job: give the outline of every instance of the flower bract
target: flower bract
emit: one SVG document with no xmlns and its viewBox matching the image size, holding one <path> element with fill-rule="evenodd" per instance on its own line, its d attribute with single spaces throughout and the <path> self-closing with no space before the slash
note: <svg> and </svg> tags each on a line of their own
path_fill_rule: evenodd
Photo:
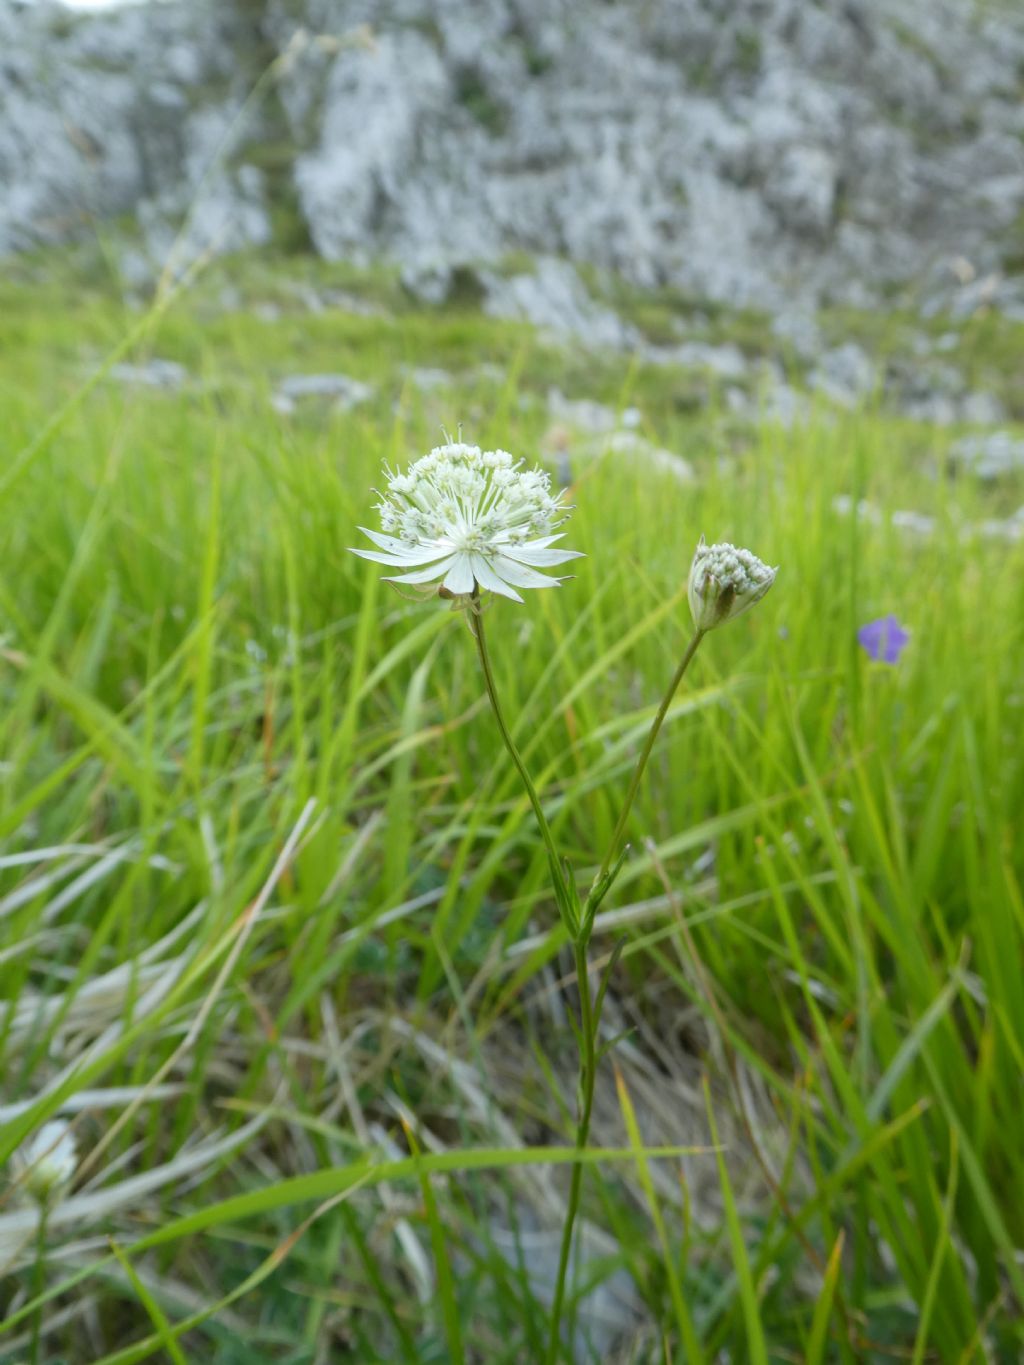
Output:
<svg viewBox="0 0 1024 1365">
<path fill-rule="evenodd" d="M 755 604 L 769 591 L 778 569 L 769 567 L 750 551 L 727 543 L 707 545 L 702 535 L 692 562 L 688 584 L 688 598 L 695 626 L 699 630 L 705 632 L 715 628 L 741 614 Z"/>
<path fill-rule="evenodd" d="M 13 1154 L 12 1163 L 18 1181 L 37 1202 L 45 1203 L 56 1190 L 70 1183 L 75 1171 L 78 1159 L 75 1139 L 69 1125 L 64 1120 L 54 1120 L 46 1123 Z"/>
<path fill-rule="evenodd" d="M 378 549 L 353 551 L 363 558 L 408 571 L 385 579 L 396 584 L 437 585 L 436 590 L 461 599 L 483 589 L 522 603 L 518 590 L 555 586 L 563 580 L 538 572 L 581 556 L 575 551 L 554 547 L 563 534 L 557 531 L 571 511 L 551 489 L 549 474 L 539 469 L 527 469 L 506 450 L 483 451 L 477 446 L 449 442 L 415 461 L 404 474 L 387 471 L 387 486 L 378 505 L 382 532 L 361 528 Z"/>
</svg>

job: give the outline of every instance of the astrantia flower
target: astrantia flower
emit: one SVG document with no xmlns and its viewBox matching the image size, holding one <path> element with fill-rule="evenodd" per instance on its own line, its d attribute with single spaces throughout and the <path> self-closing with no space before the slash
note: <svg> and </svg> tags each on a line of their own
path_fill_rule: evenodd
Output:
<svg viewBox="0 0 1024 1365">
<path fill-rule="evenodd" d="M 60 1119 L 46 1123 L 12 1155 L 12 1165 L 18 1182 L 38 1203 L 45 1203 L 56 1190 L 71 1182 L 78 1160 L 75 1139 L 69 1125 Z"/>
<path fill-rule="evenodd" d="M 766 565 L 749 550 L 724 543 L 707 546 L 702 535 L 693 559 L 688 584 L 688 597 L 694 623 L 698 630 L 706 632 L 741 614 L 763 597 L 772 586 L 778 569 Z"/>
<path fill-rule="evenodd" d="M 873 660 L 892 665 L 897 663 L 910 638 L 909 632 L 901 625 L 896 617 L 892 614 L 867 623 L 858 630 L 858 641 Z"/>
<path fill-rule="evenodd" d="M 563 580 L 536 572 L 581 556 L 575 551 L 551 548 L 562 535 L 554 532 L 566 519 L 570 509 L 551 491 L 549 475 L 539 469 L 527 470 L 506 451 L 485 451 L 462 443 L 448 443 L 414 462 L 406 474 L 388 472 L 387 489 L 378 505 L 383 533 L 361 528 L 379 550 L 353 550 L 362 558 L 411 571 L 388 577 L 385 581 L 414 585 L 438 584 L 438 589 L 460 598 L 472 594 L 476 587 L 522 602 L 517 588 L 551 587 Z"/>
</svg>

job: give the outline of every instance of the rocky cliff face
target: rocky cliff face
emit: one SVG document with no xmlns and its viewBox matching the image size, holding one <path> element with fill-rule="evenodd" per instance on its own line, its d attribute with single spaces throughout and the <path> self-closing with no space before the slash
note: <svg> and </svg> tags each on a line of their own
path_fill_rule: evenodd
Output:
<svg viewBox="0 0 1024 1365">
<path fill-rule="evenodd" d="M 266 117 L 258 109 L 237 140 L 230 138 L 231 123 L 251 86 L 251 74 L 267 49 L 230 6 L 159 3 L 91 15 L 74 15 L 55 5 L 27 6 L 0 0 L 0 254 L 81 237 L 103 220 L 138 214 L 155 251 L 169 243 L 188 206 L 195 203 L 195 238 L 217 239 L 224 249 L 270 238 L 263 173 L 244 159 L 244 148 L 259 135 Z"/>
<path fill-rule="evenodd" d="M 452 271 L 519 252 L 568 258 L 620 273 L 640 285 L 670 283 L 704 298 L 777 310 L 826 298 L 870 306 L 895 284 L 919 282 L 936 307 L 983 278 L 990 295 L 1013 310 L 1024 303 L 1003 266 L 1019 254 L 1024 198 L 1024 17 L 1012 8 L 966 0 L 327 0 L 173 0 L 86 18 L 0 0 L 0 251 L 84 233 L 93 219 L 135 213 L 157 258 L 192 204 L 188 249 L 268 240 L 285 221 L 328 257 L 388 256 L 402 262 L 411 286 L 442 295 Z M 246 96 L 273 61 L 274 73 L 243 111 Z"/>
</svg>

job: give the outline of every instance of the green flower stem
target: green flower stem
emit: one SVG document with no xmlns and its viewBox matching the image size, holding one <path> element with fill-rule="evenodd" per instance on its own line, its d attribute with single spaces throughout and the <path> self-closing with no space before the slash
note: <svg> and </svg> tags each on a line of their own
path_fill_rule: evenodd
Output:
<svg viewBox="0 0 1024 1365">
<path fill-rule="evenodd" d="M 579 917 L 578 904 L 567 888 L 553 836 L 536 790 L 510 732 L 498 698 L 487 643 L 478 590 L 474 589 L 469 618 L 484 676 L 486 689 L 501 735 L 526 790 L 545 845 L 557 899 L 572 937 L 580 1005 L 580 1064 L 576 1150 L 583 1153 L 587 1145 L 593 1106 L 597 1059 L 596 1024 L 587 963 L 587 945 L 592 912 Z M 596 891 L 604 881 L 619 849 L 640 782 L 669 707 L 683 677 L 706 632 L 698 629 L 692 637 L 661 701 L 633 773 L 627 794 L 608 848 L 588 898 L 587 912 L 593 911 Z M 581 1197 L 583 1165 L 577 1161 L 573 1166 L 552 1309 L 547 1365 L 556 1365 L 561 1348 L 561 1321 L 574 1228 Z M 566 907 L 575 903 L 576 924 L 569 924 Z"/>
<path fill-rule="evenodd" d="M 563 875 L 552 833 L 536 790 L 509 730 L 498 698 L 486 640 L 483 617 L 479 602 L 478 589 L 474 589 L 469 615 L 470 627 L 475 639 L 485 680 L 486 689 L 503 741 L 522 780 L 532 806 L 546 849 L 560 909 L 564 902 L 564 884 Z"/>
<path fill-rule="evenodd" d="M 49 1201 L 45 1200 L 40 1206 L 36 1246 L 36 1256 L 33 1274 L 33 1297 L 40 1300 L 45 1288 L 46 1234 L 49 1211 Z M 31 1365 L 39 1365 L 43 1306 L 40 1301 L 32 1314 L 30 1354 Z"/>
<path fill-rule="evenodd" d="M 545 844 L 560 906 L 564 903 L 566 895 L 561 867 L 551 831 L 533 783 L 508 728 L 497 694 L 478 597 L 474 591 L 469 618 L 479 655 L 489 699 L 503 740 L 527 792 Z M 596 1068 L 596 1045 L 592 1002 L 586 956 L 586 945 L 578 924 L 573 937 L 578 987 L 580 996 L 581 1054 L 579 1105 L 576 1139 L 577 1150 L 583 1151 L 586 1146 L 592 1109 Z M 573 1164 L 568 1211 L 563 1233 L 551 1324 L 549 1361 L 557 1361 L 560 1338 L 560 1322 L 574 1225 L 579 1203 L 583 1169 L 582 1164 Z"/>
<path fill-rule="evenodd" d="M 580 1152 L 586 1149 L 592 1112 L 596 1073 L 596 1037 L 585 943 L 581 937 L 573 944 L 580 1004 L 580 1048 L 579 1109 L 575 1148 Z M 556 1365 L 559 1353 L 561 1319 L 574 1226 L 579 1206 L 584 1165 L 577 1161 L 573 1164 L 566 1220 L 564 1224 L 552 1311 L 547 1365 Z"/>
<path fill-rule="evenodd" d="M 630 781 L 630 785 L 611 840 L 593 885 L 597 887 L 606 875 L 616 856 L 622 841 L 634 800 L 656 739 L 676 691 L 706 632 L 696 629 L 662 699 Z"/>
<path fill-rule="evenodd" d="M 661 701 L 631 778 L 629 788 L 607 851 L 594 881 L 580 928 L 573 945 L 580 998 L 580 1047 L 579 1110 L 576 1138 L 576 1151 L 583 1152 L 588 1142 L 596 1076 L 596 1031 L 587 965 L 588 926 L 592 920 L 593 898 L 607 875 L 619 850 L 634 800 L 655 742 L 675 693 L 706 632 L 696 629 Z M 574 1227 L 580 1200 L 583 1170 L 583 1163 L 574 1163 L 572 1170 L 570 1192 L 562 1240 L 552 1311 L 548 1358 L 548 1365 L 556 1365 L 561 1342 L 560 1327 L 566 1280 Z"/>
</svg>

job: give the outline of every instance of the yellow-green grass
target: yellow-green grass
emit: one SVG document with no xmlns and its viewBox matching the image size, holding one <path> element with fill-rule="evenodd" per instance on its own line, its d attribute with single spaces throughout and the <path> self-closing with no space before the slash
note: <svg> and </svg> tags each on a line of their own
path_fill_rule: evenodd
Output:
<svg viewBox="0 0 1024 1365">
<path fill-rule="evenodd" d="M 571 1143 L 573 1036 L 536 1002 L 558 996 L 565 956 L 538 834 L 487 710 L 466 623 L 441 605 L 403 600 L 354 555 L 384 460 L 399 464 L 453 431 L 533 457 L 548 430 L 547 387 L 643 410 L 645 436 L 690 458 L 698 477 L 687 485 L 624 454 L 575 458 L 568 542 L 587 553 L 569 584 L 490 611 L 489 638 L 506 708 L 581 885 L 599 862 L 642 734 L 689 633 L 684 578 L 698 534 L 748 545 L 781 571 L 762 606 L 706 640 L 668 721 L 630 822 L 634 848 L 605 911 L 664 900 L 629 920 L 611 992 L 639 1050 L 647 1020 L 679 1069 L 709 1072 L 713 1126 L 698 1083 L 667 1139 L 630 1104 L 615 1156 L 587 1168 L 585 1213 L 613 1239 L 588 1275 L 628 1271 L 638 1289 L 638 1325 L 622 1360 L 715 1360 L 1016 1360 L 1022 1349 L 1024 1174 L 1018 1121 L 1024 1045 L 1020 823 L 1024 804 L 1024 547 L 977 530 L 1024 502 L 1021 480 L 987 488 L 946 474 L 948 435 L 873 412 L 819 415 L 791 432 L 692 409 L 688 376 L 554 344 L 473 311 L 418 310 L 374 285 L 393 311 L 375 316 L 289 305 L 296 266 L 254 258 L 203 276 L 149 329 L 105 287 L 41 265 L 35 281 L 0 285 L 0 761 L 0 1105 L 38 1101 L 0 1128 L 0 1156 L 77 1092 L 125 1086 L 133 1097 L 76 1118 L 83 1154 L 105 1143 L 86 1177 L 108 1190 L 215 1131 L 244 1137 L 215 1160 L 84 1225 L 51 1228 L 44 1321 L 43 1360 L 534 1360 L 546 1331 L 527 1256 L 497 1250 L 491 1225 L 516 1226 L 523 1156 L 564 1162 Z M 374 385 L 374 398 L 343 414 L 315 401 L 281 416 L 269 400 L 288 373 L 339 371 Z M 153 354 L 189 367 L 180 393 L 85 380 L 134 328 L 133 363 Z M 30 1245 L 0 1290 L 0 1360 L 28 1359 L 35 1280 Z M 182 973 L 154 1005 L 143 966 L 128 968 L 100 1001 L 89 985 L 171 933 L 191 914 L 186 933 L 160 955 Z M 912 633 L 897 667 L 871 663 L 856 642 L 858 625 L 892 611 Z M 685 1161 L 718 1196 L 691 1221 L 676 1161 L 649 1148 L 713 1142 L 725 1147 Z M 405 367 L 445 367 L 452 384 L 421 394 Z M 483 1103 L 428 1051 L 424 1039 L 477 1077 Z M 890 524 L 896 508 L 935 517 L 930 536 Z M 869 501 L 878 516 L 857 520 L 832 505 L 840 495 Z M 262 318 L 220 290 L 241 278 L 246 302 L 277 301 Z M 679 1195 L 659 1209 L 650 1174 L 661 1166 Z M 438 1289 L 419 1296 L 408 1235 Z M 606 1099 L 618 1111 L 611 1058 L 604 1061 Z M 0 1220 L 23 1205 L 0 1193 Z M 147 1083 L 175 1091 L 154 1104 Z"/>
</svg>

